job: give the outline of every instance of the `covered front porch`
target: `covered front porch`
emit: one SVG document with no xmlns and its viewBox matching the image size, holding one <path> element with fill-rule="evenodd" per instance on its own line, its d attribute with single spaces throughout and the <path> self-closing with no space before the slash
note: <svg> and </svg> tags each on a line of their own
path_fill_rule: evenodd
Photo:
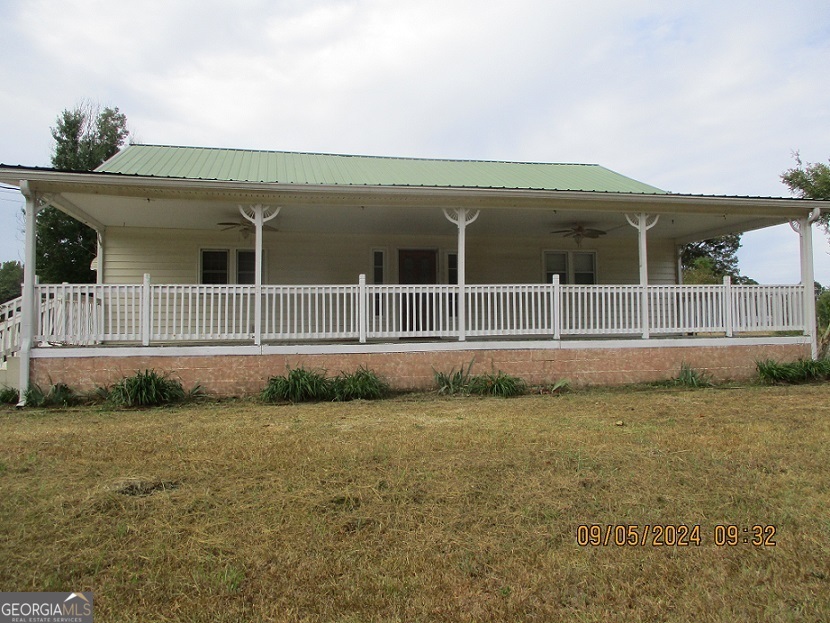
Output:
<svg viewBox="0 0 830 623">
<path fill-rule="evenodd" d="M 66 359 L 270 354 L 372 354 L 410 352 L 606 350 L 681 347 L 675 356 L 690 359 L 689 348 L 787 346 L 791 353 L 815 353 L 811 225 L 819 213 L 813 202 L 783 199 L 672 195 L 598 167 L 379 159 L 244 152 L 253 161 L 301 169 L 312 178 L 285 183 L 262 173 L 225 173 L 209 164 L 226 157 L 211 150 L 131 146 L 93 174 L 21 168 L 0 170 L 1 180 L 18 185 L 26 197 L 26 267 L 23 297 L 0 308 L 0 347 L 4 357 L 20 358 L 19 387 L 27 388 L 35 361 Z M 682 284 L 677 252 L 684 243 L 789 222 L 800 241 L 801 281 L 792 285 Z M 99 234 L 96 284 L 38 284 L 34 267 L 36 214 L 46 206 L 54 206 L 91 226 Z M 189 168 L 170 168 L 179 157 Z M 342 179 L 338 168 L 356 168 Z M 160 163 L 176 175 L 159 174 Z"/>
</svg>

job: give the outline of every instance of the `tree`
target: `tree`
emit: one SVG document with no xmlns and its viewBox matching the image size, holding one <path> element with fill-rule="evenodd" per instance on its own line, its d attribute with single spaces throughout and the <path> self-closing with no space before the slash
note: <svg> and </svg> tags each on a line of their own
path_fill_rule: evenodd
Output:
<svg viewBox="0 0 830 623">
<path fill-rule="evenodd" d="M 91 171 L 116 153 L 128 138 L 129 133 L 126 127 L 126 116 L 117 108 L 103 108 L 86 101 L 71 110 L 64 110 L 57 118 L 56 126 L 50 129 L 55 142 L 51 165 L 58 170 L 79 171 Z M 53 207 L 48 207 L 38 214 L 36 231 L 37 245 L 37 273 L 43 283 L 87 283 L 95 281 L 95 273 L 89 267 L 97 252 L 97 236 L 95 231 Z"/>
<path fill-rule="evenodd" d="M 725 275 L 738 276 L 738 263 L 737 252 L 741 245 L 741 234 L 729 234 L 723 236 L 703 241 L 690 243 L 683 246 L 681 253 L 681 262 L 684 272 L 692 269 L 700 258 L 708 258 L 711 262 L 711 269 L 714 275 L 719 276 L 721 281 Z"/>
<path fill-rule="evenodd" d="M 23 280 L 23 267 L 21 263 L 16 261 L 7 261 L 0 264 L 0 303 L 4 303 L 21 295 L 21 288 Z"/>
<path fill-rule="evenodd" d="M 741 234 L 729 234 L 715 238 L 684 245 L 681 251 L 681 265 L 684 283 L 693 284 L 707 284 L 722 283 L 724 276 L 730 276 L 734 284 L 757 284 L 754 280 L 739 274 L 737 251 L 741 245 Z"/>
<path fill-rule="evenodd" d="M 830 165 L 822 163 L 804 163 L 797 151 L 794 155 L 796 166 L 784 172 L 781 176 L 781 180 L 796 196 L 807 199 L 817 199 L 830 200 Z M 830 236 L 830 214 L 824 212 L 818 221 L 824 228 L 826 233 Z"/>
<path fill-rule="evenodd" d="M 126 126 L 126 116 L 116 108 L 102 108 L 89 102 L 84 102 L 72 110 L 64 110 L 57 119 L 56 127 L 50 129 L 56 143 L 51 165 L 57 169 L 73 171 L 91 171 L 117 152 L 129 136 Z"/>
</svg>

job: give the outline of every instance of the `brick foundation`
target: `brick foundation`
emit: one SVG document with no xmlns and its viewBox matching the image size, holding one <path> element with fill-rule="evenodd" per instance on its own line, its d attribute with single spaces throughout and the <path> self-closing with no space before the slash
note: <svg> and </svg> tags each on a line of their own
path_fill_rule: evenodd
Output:
<svg viewBox="0 0 830 623">
<path fill-rule="evenodd" d="M 330 375 L 353 371 L 363 365 L 384 377 L 397 390 L 423 390 L 433 387 L 433 370 L 448 372 L 474 360 L 472 373 L 502 372 L 520 377 L 531 384 L 543 384 L 566 378 L 576 385 L 614 385 L 661 380 L 676 377 L 682 363 L 709 374 L 716 380 L 745 380 L 755 376 L 755 361 L 768 358 L 783 362 L 810 357 L 810 347 L 806 344 L 732 345 L 719 346 L 673 346 L 626 348 L 574 348 L 552 349 L 539 348 L 447 350 L 435 351 L 319 354 L 198 355 L 109 357 L 53 357 L 33 359 L 31 381 L 44 387 L 59 381 L 84 392 L 110 384 L 139 370 L 154 369 L 180 379 L 186 390 L 199 383 L 207 393 L 222 396 L 248 395 L 260 392 L 270 376 L 284 374 L 288 366 L 327 370 Z"/>
</svg>

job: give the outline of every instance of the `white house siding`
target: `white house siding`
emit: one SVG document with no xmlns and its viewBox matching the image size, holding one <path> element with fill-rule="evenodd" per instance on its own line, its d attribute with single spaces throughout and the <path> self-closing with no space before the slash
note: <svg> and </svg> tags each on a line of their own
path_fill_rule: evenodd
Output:
<svg viewBox="0 0 830 623">
<path fill-rule="evenodd" d="M 290 285 L 297 284 L 354 284 L 362 272 L 372 279 L 372 251 L 380 249 L 386 252 L 386 278 L 389 283 L 397 283 L 397 257 L 399 249 L 434 249 L 439 251 L 439 282 L 446 282 L 446 254 L 456 250 L 456 235 L 433 236 L 345 235 L 278 232 L 265 234 L 265 283 Z M 109 228 L 105 236 L 104 281 L 113 284 L 140 283 L 144 273 L 149 273 L 154 283 L 190 284 L 199 283 L 200 250 L 204 249 L 253 250 L 253 237 L 244 238 L 237 232 L 135 228 Z M 545 251 L 578 250 L 573 241 L 549 236 L 530 238 L 476 237 L 473 225 L 467 233 L 467 283 L 540 283 L 544 280 L 543 255 Z M 607 284 L 633 284 L 639 281 L 637 238 L 613 239 L 585 240 L 579 250 L 597 252 L 597 282 Z M 670 284 L 676 282 L 676 263 L 675 246 L 672 241 L 650 240 L 648 250 L 650 284 Z"/>
</svg>

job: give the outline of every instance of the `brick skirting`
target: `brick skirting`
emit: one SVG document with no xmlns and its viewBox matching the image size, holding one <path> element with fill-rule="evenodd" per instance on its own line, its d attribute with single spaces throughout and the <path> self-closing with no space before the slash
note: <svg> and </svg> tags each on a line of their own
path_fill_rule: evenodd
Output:
<svg viewBox="0 0 830 623">
<path fill-rule="evenodd" d="M 87 391 L 110 384 L 139 370 L 154 369 L 180 379 L 186 390 L 200 383 L 206 393 L 222 396 L 250 395 L 261 391 L 269 377 L 284 374 L 287 368 L 300 367 L 326 370 L 331 377 L 342 371 L 351 372 L 363 365 L 384 377 L 397 390 L 425 390 L 434 387 L 433 370 L 448 372 L 474 361 L 472 373 L 502 372 L 520 377 L 531 384 L 544 384 L 567 378 L 575 385 L 615 385 L 662 380 L 677 376 L 682 363 L 709 374 L 716 380 L 747 380 L 755 375 L 755 361 L 768 358 L 782 362 L 811 357 L 809 344 L 732 345 L 720 346 L 669 346 L 629 348 L 508 349 L 434 350 L 429 351 L 320 354 L 304 354 L 132 356 L 128 357 L 85 356 L 33 358 L 31 381 L 43 387 L 60 382 L 80 391 Z"/>
</svg>

